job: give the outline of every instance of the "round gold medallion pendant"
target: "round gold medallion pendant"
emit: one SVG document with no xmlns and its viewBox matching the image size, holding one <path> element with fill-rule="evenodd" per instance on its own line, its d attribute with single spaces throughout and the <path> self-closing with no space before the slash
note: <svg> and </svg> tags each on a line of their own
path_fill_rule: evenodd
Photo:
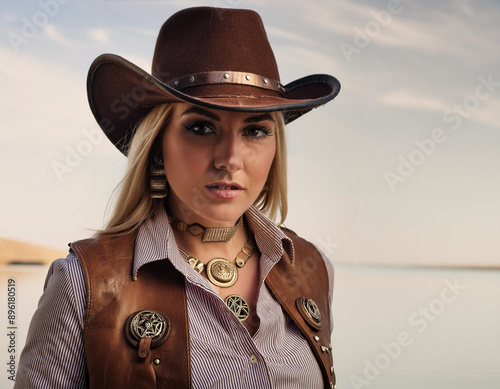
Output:
<svg viewBox="0 0 500 389">
<path fill-rule="evenodd" d="M 214 258 L 208 263 L 207 268 L 207 275 L 210 281 L 215 285 L 221 287 L 229 287 L 233 285 L 237 281 L 238 277 L 238 272 L 236 266 L 227 260 L 223 258 Z"/>
</svg>

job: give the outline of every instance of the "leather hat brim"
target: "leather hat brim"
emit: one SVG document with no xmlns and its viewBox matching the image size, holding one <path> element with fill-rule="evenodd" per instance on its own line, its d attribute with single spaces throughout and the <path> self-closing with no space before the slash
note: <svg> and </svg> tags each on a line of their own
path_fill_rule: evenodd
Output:
<svg viewBox="0 0 500 389">
<path fill-rule="evenodd" d="M 119 56 L 112 54 L 103 54 L 94 60 L 89 70 L 87 81 L 87 92 L 90 107 L 95 118 L 104 132 L 111 141 L 121 152 L 126 153 L 126 147 L 132 135 L 136 125 L 153 107 L 164 103 L 183 102 L 214 109 L 245 112 L 266 112 L 283 111 L 285 123 L 289 123 L 314 108 L 323 105 L 333 99 L 340 92 L 340 83 L 335 77 L 324 74 L 311 75 L 295 81 L 284 86 L 286 91 L 284 96 L 276 96 L 249 97 L 242 95 L 226 96 L 194 96 L 175 89 L 164 83 L 129 61 Z"/>
</svg>

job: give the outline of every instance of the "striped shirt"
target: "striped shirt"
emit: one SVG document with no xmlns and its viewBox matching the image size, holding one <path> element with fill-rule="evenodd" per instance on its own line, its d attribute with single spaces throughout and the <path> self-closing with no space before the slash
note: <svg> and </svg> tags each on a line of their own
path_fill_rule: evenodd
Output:
<svg viewBox="0 0 500 389">
<path fill-rule="evenodd" d="M 324 388 L 319 366 L 306 340 L 293 322 L 274 299 L 264 283 L 267 274 L 287 249 L 290 259 L 294 260 L 293 247 L 289 238 L 256 208 L 252 207 L 245 213 L 249 227 L 254 233 L 255 240 L 261 254 L 260 265 L 261 280 L 256 309 L 261 323 L 253 337 L 227 307 L 208 281 L 189 266 L 180 254 L 166 213 L 147 221 L 140 227 L 136 242 L 132 275 L 135 279 L 140 276 L 139 267 L 154 261 L 168 259 L 185 277 L 189 324 L 192 382 L 193 388 Z M 74 253 L 70 253 L 67 258 L 56 260 L 49 269 L 42 296 L 30 326 L 26 344 L 21 356 L 15 388 L 84 388 L 88 387 L 83 337 L 86 287 L 84 275 L 78 259 Z M 330 277 L 330 302 L 333 283 L 333 271 L 330 264 L 328 268 Z"/>
</svg>

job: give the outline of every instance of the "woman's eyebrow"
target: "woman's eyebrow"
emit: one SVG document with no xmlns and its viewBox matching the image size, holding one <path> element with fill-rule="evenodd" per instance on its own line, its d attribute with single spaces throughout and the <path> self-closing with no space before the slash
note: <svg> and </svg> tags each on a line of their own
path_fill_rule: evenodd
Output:
<svg viewBox="0 0 500 389">
<path fill-rule="evenodd" d="M 267 114 L 264 114 L 248 117 L 242 122 L 246 123 L 257 122 L 269 120 L 270 121 L 275 122 L 274 117 L 273 119 L 272 115 L 265 113 Z"/>
<path fill-rule="evenodd" d="M 181 113 L 180 117 L 191 113 L 194 113 L 202 115 L 215 121 L 220 121 L 220 118 L 214 113 L 197 106 L 192 106 L 182 113 Z"/>
</svg>

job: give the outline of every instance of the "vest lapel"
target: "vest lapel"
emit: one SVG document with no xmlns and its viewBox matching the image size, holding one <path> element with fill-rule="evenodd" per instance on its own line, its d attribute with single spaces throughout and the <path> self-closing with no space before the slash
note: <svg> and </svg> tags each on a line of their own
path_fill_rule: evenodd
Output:
<svg viewBox="0 0 500 389">
<path fill-rule="evenodd" d="M 293 266 L 286 254 L 272 269 L 266 279 L 266 284 L 275 298 L 295 323 L 306 338 L 321 368 L 325 382 L 327 388 L 334 387 L 336 382 L 333 367 L 333 362 L 331 346 L 330 310 L 328 297 L 329 289 L 329 283 L 327 270 L 321 255 L 313 245 L 289 230 L 283 229 L 286 235 L 292 239 L 295 252 L 295 262 Z M 321 330 L 310 324 L 311 320 L 305 312 L 300 310 L 301 298 L 312 299 L 319 309 Z"/>
</svg>

